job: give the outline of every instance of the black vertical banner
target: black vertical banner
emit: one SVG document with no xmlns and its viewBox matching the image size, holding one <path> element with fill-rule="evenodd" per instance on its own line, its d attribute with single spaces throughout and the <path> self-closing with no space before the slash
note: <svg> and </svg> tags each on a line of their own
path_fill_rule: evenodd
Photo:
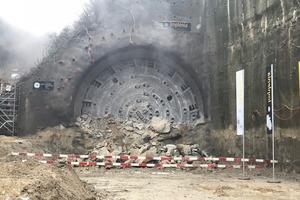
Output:
<svg viewBox="0 0 300 200">
<path fill-rule="evenodd" d="M 273 94 L 272 96 L 273 91 L 272 86 L 273 65 L 266 67 L 266 70 L 266 106 L 266 122 L 267 134 L 272 134 L 273 124 L 272 122 L 273 118 L 272 119 L 273 115 L 272 104 L 273 98 L 272 100 Z"/>
</svg>

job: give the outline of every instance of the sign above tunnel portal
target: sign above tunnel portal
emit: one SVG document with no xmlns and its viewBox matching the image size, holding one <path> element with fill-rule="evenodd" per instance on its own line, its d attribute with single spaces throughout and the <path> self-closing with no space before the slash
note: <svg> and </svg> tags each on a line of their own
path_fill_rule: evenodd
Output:
<svg viewBox="0 0 300 200">
<path fill-rule="evenodd" d="M 156 21 L 155 23 L 154 21 L 154 28 L 157 29 L 171 29 L 169 28 L 179 31 L 191 31 L 191 23 L 184 22 L 172 21 L 166 21 L 160 22 Z"/>
<path fill-rule="evenodd" d="M 33 83 L 33 89 L 35 90 L 39 90 L 50 91 L 54 89 L 54 82 L 52 81 L 36 81 L 34 82 Z"/>
</svg>

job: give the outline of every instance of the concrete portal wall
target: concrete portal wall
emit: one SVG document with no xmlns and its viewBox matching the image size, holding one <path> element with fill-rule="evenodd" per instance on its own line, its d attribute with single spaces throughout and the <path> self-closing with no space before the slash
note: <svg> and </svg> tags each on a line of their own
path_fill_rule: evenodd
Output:
<svg viewBox="0 0 300 200">
<path fill-rule="evenodd" d="M 265 115 L 266 109 L 266 67 L 274 63 L 274 91 L 275 125 L 275 158 L 279 160 L 281 169 L 286 169 L 290 172 L 300 173 L 300 157 L 297 153 L 297 148 L 300 144 L 300 123 L 298 77 L 298 62 L 300 58 L 300 39 L 299 35 L 300 25 L 300 6 L 299 1 L 269 0 L 264 1 L 232 0 L 213 0 L 207 1 L 207 18 L 211 31 L 215 33 L 214 52 L 217 68 L 213 75 L 212 106 L 212 128 L 220 128 L 214 136 L 211 132 L 208 137 L 216 153 L 220 152 L 234 156 L 241 156 L 241 138 L 236 135 L 236 118 L 235 71 L 245 68 L 245 98 L 246 156 L 272 158 L 272 136 L 266 134 L 266 119 Z"/>
<path fill-rule="evenodd" d="M 213 113 L 219 112 L 218 116 L 215 120 L 220 122 L 219 125 L 224 128 L 230 125 L 235 125 L 236 118 L 235 113 L 235 72 L 241 69 L 245 69 L 245 108 L 246 128 L 251 128 L 263 126 L 265 122 L 265 117 L 260 117 L 256 110 L 262 114 L 266 111 L 265 99 L 266 97 L 265 92 L 266 88 L 265 69 L 268 65 L 274 64 L 274 89 L 275 109 L 281 109 L 285 104 L 289 107 L 295 107 L 299 106 L 298 80 L 298 62 L 300 59 L 300 50 L 299 46 L 300 42 L 299 32 L 300 24 L 300 7 L 298 1 L 284 1 L 278 0 L 256 1 L 236 1 L 232 0 L 224 1 L 216 1 L 207 1 L 209 14 L 208 19 L 212 25 L 212 31 L 216 34 L 215 47 L 215 54 L 217 69 L 213 80 L 215 88 L 213 92 L 216 100 L 215 105 L 217 105 Z M 295 113 L 285 108 L 280 111 L 276 112 L 275 124 L 283 128 L 299 128 L 300 120 L 300 116 L 298 113 L 293 117 L 289 117 Z"/>
<path fill-rule="evenodd" d="M 67 124 L 72 122 L 78 113 L 80 102 L 83 98 L 84 92 L 78 89 L 89 84 L 93 81 L 87 78 L 88 74 L 96 67 L 101 67 L 101 62 L 107 58 L 118 59 L 113 57 L 114 53 L 131 49 L 147 49 L 174 61 L 191 77 L 197 86 L 199 95 L 195 95 L 207 122 L 211 120 L 211 101 L 210 96 L 211 90 L 210 75 L 214 70 L 212 50 L 210 41 L 214 41 L 214 34 L 207 32 L 209 25 L 205 19 L 206 12 L 206 1 L 187 1 L 173 2 L 162 0 L 121 1 L 117 3 L 100 0 L 97 5 L 99 24 L 88 27 L 81 27 L 81 31 L 72 34 L 72 38 L 62 46 L 58 48 L 57 53 L 48 58 L 34 71 L 22 80 L 20 84 L 21 88 L 20 133 L 24 134 L 36 131 L 39 128 L 55 125 L 62 122 Z M 162 22 L 182 22 L 191 23 L 190 30 L 161 28 Z M 50 91 L 34 90 L 33 81 L 54 81 L 54 90 Z M 91 13 L 91 18 L 96 16 Z"/>
</svg>

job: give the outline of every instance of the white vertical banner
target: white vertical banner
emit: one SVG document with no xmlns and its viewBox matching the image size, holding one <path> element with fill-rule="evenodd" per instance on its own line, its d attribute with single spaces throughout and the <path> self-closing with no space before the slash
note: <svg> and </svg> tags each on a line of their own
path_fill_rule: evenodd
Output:
<svg viewBox="0 0 300 200">
<path fill-rule="evenodd" d="M 237 135 L 243 135 L 244 133 L 244 69 L 236 72 L 236 108 L 237 126 Z"/>
</svg>

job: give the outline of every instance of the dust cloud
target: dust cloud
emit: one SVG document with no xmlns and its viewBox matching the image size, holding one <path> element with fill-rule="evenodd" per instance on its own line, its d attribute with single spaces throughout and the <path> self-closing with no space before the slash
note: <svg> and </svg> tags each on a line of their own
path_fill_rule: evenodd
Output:
<svg viewBox="0 0 300 200">
<path fill-rule="evenodd" d="M 29 69 L 33 67 L 37 64 L 38 60 L 42 58 L 44 51 L 45 46 L 48 44 L 49 40 L 47 35 L 39 37 L 34 36 L 29 33 L 22 30 L 16 28 L 0 19 L 0 79 L 5 81 L 9 81 L 12 73 L 23 74 L 29 71 Z"/>
</svg>

